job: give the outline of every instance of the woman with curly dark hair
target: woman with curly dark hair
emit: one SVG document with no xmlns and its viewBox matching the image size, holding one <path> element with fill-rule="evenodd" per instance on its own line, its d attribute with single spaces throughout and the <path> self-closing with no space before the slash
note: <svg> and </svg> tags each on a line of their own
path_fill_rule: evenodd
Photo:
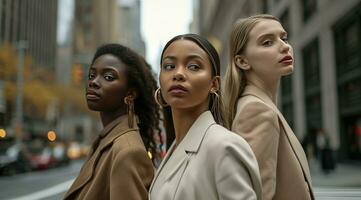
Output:
<svg viewBox="0 0 361 200">
<path fill-rule="evenodd" d="M 151 159 L 151 153 L 155 153 L 155 143 L 153 137 L 154 132 L 160 133 L 158 107 L 153 97 L 156 86 L 156 82 L 149 66 L 142 57 L 127 47 L 117 44 L 107 44 L 98 48 L 93 59 L 89 70 L 88 83 L 86 87 L 86 98 L 89 109 L 100 113 L 100 117 L 104 128 L 94 142 L 90 153 L 87 160 L 81 170 L 80 173 L 67 193 L 64 199 L 124 199 L 128 200 L 137 199 L 147 199 L 147 191 L 154 175 L 154 170 Z"/>
</svg>

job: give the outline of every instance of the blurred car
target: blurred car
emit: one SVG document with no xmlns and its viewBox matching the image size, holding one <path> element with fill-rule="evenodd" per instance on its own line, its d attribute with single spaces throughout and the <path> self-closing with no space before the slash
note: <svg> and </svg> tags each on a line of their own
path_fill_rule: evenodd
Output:
<svg viewBox="0 0 361 200">
<path fill-rule="evenodd" d="M 67 151 L 67 155 L 70 159 L 75 160 L 73 159 L 77 159 L 81 157 L 81 148 L 79 144 L 80 143 L 75 142 L 71 142 L 69 145 L 69 147 Z"/>
<path fill-rule="evenodd" d="M 55 142 L 51 145 L 52 155 L 55 161 L 55 165 L 57 166 L 67 164 L 69 163 L 70 159 L 67 154 L 68 147 L 67 149 L 67 147 L 64 143 L 60 142 Z"/>
<path fill-rule="evenodd" d="M 52 153 L 50 147 L 46 146 L 43 141 L 39 139 L 35 139 L 30 143 L 28 147 L 29 151 L 29 155 L 30 165 L 32 169 L 37 170 L 42 170 L 47 169 L 54 166 L 55 164 L 55 160 L 52 155 Z"/>
<path fill-rule="evenodd" d="M 78 142 L 74 142 L 74 140 L 72 143 L 71 141 L 67 150 L 67 154 L 69 158 L 73 160 L 76 159 L 85 158 L 88 154 L 90 149 L 89 145 L 83 144 L 79 144 Z"/>
<path fill-rule="evenodd" d="M 30 163 L 28 157 L 28 153 L 26 147 L 21 143 L 17 143 L 15 139 L 16 138 L 9 137 L 0 139 L 0 174 L 3 175 L 12 175 L 21 172 L 26 172 L 30 171 Z"/>
</svg>

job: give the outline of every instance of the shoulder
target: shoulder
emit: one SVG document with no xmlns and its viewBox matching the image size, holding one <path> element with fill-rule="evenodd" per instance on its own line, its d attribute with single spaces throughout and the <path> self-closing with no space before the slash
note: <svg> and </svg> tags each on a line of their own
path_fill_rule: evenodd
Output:
<svg viewBox="0 0 361 200">
<path fill-rule="evenodd" d="M 250 96 L 245 96 L 240 98 L 237 105 L 237 113 L 233 122 L 232 130 L 234 126 L 234 125 L 241 124 L 249 125 L 252 129 L 254 125 L 257 125 L 265 123 L 270 123 L 276 125 L 277 128 L 278 126 L 278 115 L 276 111 L 269 105 L 260 99 L 254 96 L 248 95 Z"/>
<path fill-rule="evenodd" d="M 242 156 L 251 157 L 253 157 L 252 149 L 246 141 L 245 139 L 244 139 L 239 135 L 235 133 L 230 131 L 222 126 L 221 126 L 217 124 L 216 125 L 212 125 L 209 129 L 207 134 L 205 140 L 207 151 L 211 155 L 219 156 L 223 156 L 226 154 L 230 155 L 229 154 L 233 155 L 234 154 L 238 154 Z"/>
<path fill-rule="evenodd" d="M 135 130 L 131 130 L 116 138 L 113 142 L 112 149 L 112 151 L 120 155 L 126 155 L 133 154 L 146 153 L 145 147 L 140 135 L 139 131 Z"/>
<path fill-rule="evenodd" d="M 269 105 L 260 99 L 254 96 L 250 95 L 242 97 L 238 100 L 237 107 L 237 114 L 242 113 L 246 111 L 246 112 L 255 113 L 260 113 L 269 112 L 271 115 L 271 113 L 276 116 L 277 116 L 277 114 L 270 105 Z"/>
</svg>

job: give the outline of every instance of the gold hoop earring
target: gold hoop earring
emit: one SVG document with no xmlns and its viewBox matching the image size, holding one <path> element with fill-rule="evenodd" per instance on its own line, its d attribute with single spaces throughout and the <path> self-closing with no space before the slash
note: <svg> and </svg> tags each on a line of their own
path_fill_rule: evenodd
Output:
<svg viewBox="0 0 361 200">
<path fill-rule="evenodd" d="M 155 91 L 154 96 L 154 98 L 156 102 L 159 106 L 164 107 L 168 106 L 168 104 L 166 103 L 161 95 L 160 87 Z"/>
<path fill-rule="evenodd" d="M 127 106 L 128 122 L 128 126 L 131 128 L 135 127 L 134 126 L 134 97 L 131 95 L 124 97 L 124 102 Z"/>
</svg>

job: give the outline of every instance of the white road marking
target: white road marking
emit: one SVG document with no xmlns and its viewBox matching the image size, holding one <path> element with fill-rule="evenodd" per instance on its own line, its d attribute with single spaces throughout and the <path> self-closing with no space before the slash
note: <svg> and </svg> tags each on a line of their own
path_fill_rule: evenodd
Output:
<svg viewBox="0 0 361 200">
<path fill-rule="evenodd" d="M 11 199 L 9 200 L 36 200 L 43 199 L 47 197 L 53 196 L 60 193 L 65 191 L 68 190 L 75 179 L 70 179 L 72 180 L 69 180 L 59 184 L 46 189 L 29 194 Z"/>
</svg>

